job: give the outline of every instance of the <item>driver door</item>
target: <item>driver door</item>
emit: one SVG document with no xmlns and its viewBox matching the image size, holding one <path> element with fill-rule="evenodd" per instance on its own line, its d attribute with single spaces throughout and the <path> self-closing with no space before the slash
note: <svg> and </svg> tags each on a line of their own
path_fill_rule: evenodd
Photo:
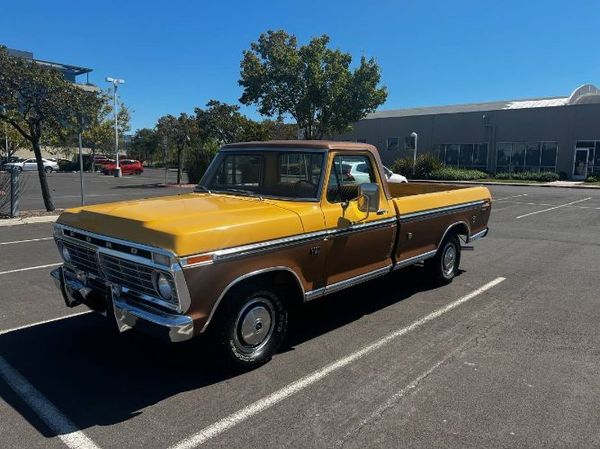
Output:
<svg viewBox="0 0 600 449">
<path fill-rule="evenodd" d="M 375 163 L 370 154 L 355 151 L 335 153 L 330 158 L 327 183 L 321 205 L 325 219 L 326 229 L 330 232 L 327 258 L 325 264 L 326 288 L 334 290 L 338 287 L 342 288 L 353 281 L 357 276 L 373 274 L 383 270 L 391 265 L 391 252 L 396 230 L 395 209 L 385 196 Z M 374 183 L 378 185 L 380 198 L 379 211 L 367 213 L 358 211 L 351 202 L 359 196 L 359 186 L 364 183 Z"/>
</svg>

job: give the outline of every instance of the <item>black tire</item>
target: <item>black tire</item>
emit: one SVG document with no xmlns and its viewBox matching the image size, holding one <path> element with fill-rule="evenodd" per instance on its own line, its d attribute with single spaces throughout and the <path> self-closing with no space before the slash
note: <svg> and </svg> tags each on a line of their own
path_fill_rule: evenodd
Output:
<svg viewBox="0 0 600 449">
<path fill-rule="evenodd" d="M 248 284 L 238 288 L 225 298 L 226 302 L 218 312 L 214 334 L 218 339 L 224 354 L 232 366 L 237 369 L 247 370 L 255 368 L 269 361 L 273 355 L 280 347 L 286 335 L 288 326 L 288 311 L 279 293 Z"/>
<path fill-rule="evenodd" d="M 444 285 L 450 283 L 458 273 L 461 256 L 461 247 L 459 237 L 455 234 L 450 234 L 442 242 L 436 255 L 432 258 L 427 260 L 425 264 L 430 276 L 436 284 Z"/>
<path fill-rule="evenodd" d="M 47 174 L 50 173 L 54 172 L 53 171 L 53 168 L 48 166 L 49 167 L 45 167 L 44 170 Z"/>
</svg>

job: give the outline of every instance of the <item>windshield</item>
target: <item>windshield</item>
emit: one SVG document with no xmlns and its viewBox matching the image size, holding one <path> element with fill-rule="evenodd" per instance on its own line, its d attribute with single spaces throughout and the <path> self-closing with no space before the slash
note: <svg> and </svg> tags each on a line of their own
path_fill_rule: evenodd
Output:
<svg viewBox="0 0 600 449">
<path fill-rule="evenodd" d="M 217 156 L 198 185 L 197 191 L 209 191 L 217 193 L 228 193 L 242 195 L 303 200 L 315 200 L 319 197 L 325 153 L 320 151 L 253 149 L 254 150 L 221 151 Z"/>
</svg>

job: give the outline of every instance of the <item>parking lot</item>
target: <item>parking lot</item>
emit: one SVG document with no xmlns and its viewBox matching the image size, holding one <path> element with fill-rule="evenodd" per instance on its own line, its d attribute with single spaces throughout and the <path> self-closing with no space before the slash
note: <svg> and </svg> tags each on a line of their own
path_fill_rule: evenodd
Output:
<svg viewBox="0 0 600 449">
<path fill-rule="evenodd" d="M 117 178 L 96 173 L 84 173 L 84 191 L 86 204 L 91 204 L 152 196 L 165 195 L 177 193 L 179 188 L 173 186 L 165 188 L 165 181 L 169 184 L 174 184 L 176 180 L 176 170 L 169 170 L 165 173 L 165 169 L 146 168 L 143 174 L 139 176 L 129 175 Z M 75 207 L 81 205 L 81 194 L 79 173 L 72 173 L 50 173 L 47 177 L 50 190 L 56 208 L 62 208 Z M 20 209 L 23 211 L 27 210 L 44 209 L 37 172 L 22 172 L 20 176 L 21 195 L 20 200 Z M 188 179 L 185 173 L 184 181 Z M 8 189 L 5 194 L 8 195 Z"/>
<path fill-rule="evenodd" d="M 165 448 L 208 447 L 230 448 L 261 447 L 325 448 L 404 447 L 600 447 L 600 294 L 600 190 L 556 188 L 492 186 L 494 199 L 489 236 L 473 245 L 475 250 L 463 252 L 460 275 L 448 286 L 433 288 L 420 267 L 411 267 L 307 305 L 294 317 L 287 345 L 269 364 L 251 372 L 232 375 L 202 338 L 173 346 L 133 333 L 115 335 L 105 319 L 81 308 L 67 309 L 48 274 L 59 261 L 49 222 L 0 228 L 0 447 Z M 113 201 L 127 195 L 134 197 L 177 192 L 150 186 L 160 182 L 161 172 L 113 181 L 93 174 L 87 182 L 99 181 L 93 202 Z M 56 196 L 57 207 L 78 205 L 78 179 L 55 173 L 50 182 L 70 182 L 73 197 Z M 33 193 L 26 206 L 35 207 Z"/>
</svg>

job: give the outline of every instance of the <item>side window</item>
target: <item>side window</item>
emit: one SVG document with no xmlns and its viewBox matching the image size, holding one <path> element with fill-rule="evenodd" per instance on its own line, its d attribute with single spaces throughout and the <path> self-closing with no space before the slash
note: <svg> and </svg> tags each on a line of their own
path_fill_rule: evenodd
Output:
<svg viewBox="0 0 600 449">
<path fill-rule="evenodd" d="M 358 197 L 359 185 L 365 183 L 374 183 L 376 180 L 370 159 L 366 156 L 343 155 L 339 155 L 334 158 L 327 189 L 327 200 L 332 203 L 337 203 L 351 200 Z"/>
</svg>

